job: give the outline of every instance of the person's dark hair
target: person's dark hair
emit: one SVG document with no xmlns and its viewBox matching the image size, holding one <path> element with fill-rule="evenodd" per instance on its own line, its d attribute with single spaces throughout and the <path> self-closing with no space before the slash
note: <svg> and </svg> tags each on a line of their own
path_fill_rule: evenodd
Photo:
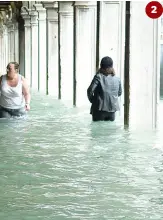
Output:
<svg viewBox="0 0 163 220">
<path fill-rule="evenodd" d="M 113 61 L 111 57 L 105 56 L 107 57 L 103 57 L 101 60 L 100 64 L 100 68 L 98 72 L 99 72 L 103 73 L 108 67 L 109 69 L 108 74 L 111 74 L 113 77 L 115 74 L 115 72 L 113 66 Z"/>
<path fill-rule="evenodd" d="M 100 67 L 104 69 L 111 67 L 113 67 L 113 62 L 112 58 L 111 58 L 107 56 L 105 58 L 104 56 L 101 60 Z"/>
<path fill-rule="evenodd" d="M 18 72 L 19 68 L 19 64 L 16 62 L 9 62 L 7 66 L 7 70 L 9 70 L 10 66 L 10 64 L 14 64 L 15 71 L 16 69 Z"/>
</svg>

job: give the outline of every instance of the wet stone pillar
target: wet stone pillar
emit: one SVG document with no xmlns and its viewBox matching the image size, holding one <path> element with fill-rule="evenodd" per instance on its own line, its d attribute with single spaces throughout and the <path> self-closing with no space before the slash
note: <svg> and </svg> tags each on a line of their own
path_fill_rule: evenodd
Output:
<svg viewBox="0 0 163 220">
<path fill-rule="evenodd" d="M 38 89 L 38 12 L 33 9 L 31 10 L 30 10 L 29 14 L 31 18 L 31 49 L 31 70 L 32 78 L 31 76 L 32 81 L 31 82 L 32 88 L 37 91 Z"/>
<path fill-rule="evenodd" d="M 110 56 L 113 60 L 114 64 L 114 68 L 117 76 L 121 78 L 122 85 L 123 85 L 124 75 L 124 57 L 125 35 L 125 2 L 123 1 L 101 1 L 100 4 L 100 21 L 99 34 L 100 38 L 99 43 L 99 62 L 103 56 Z M 123 117 L 123 105 L 124 101 L 123 96 L 124 92 L 120 98 L 121 111 L 117 113 L 119 114 L 120 113 Z"/>
<path fill-rule="evenodd" d="M 61 84 L 61 99 L 69 101 L 72 103 L 73 101 L 73 5 L 72 7 L 73 2 L 71 1 L 62 1 L 60 2 L 59 3 L 59 35 L 60 61 L 59 66 L 60 64 Z"/>
<path fill-rule="evenodd" d="M 6 74 L 6 67 L 9 61 L 9 55 L 8 46 L 9 48 L 8 43 L 8 29 L 6 25 L 4 27 L 4 58 L 5 72 Z"/>
<path fill-rule="evenodd" d="M 38 87 L 39 91 L 44 93 L 45 95 L 46 93 L 46 69 L 47 71 L 46 66 L 46 34 L 47 36 L 46 29 L 46 10 L 47 9 L 43 8 L 43 5 L 39 3 L 40 4 L 35 4 L 34 7 L 35 7 L 37 12 L 38 12 Z"/>
<path fill-rule="evenodd" d="M 75 37 L 75 52 L 74 56 L 75 66 L 75 71 L 74 88 L 75 92 L 74 97 L 74 104 L 77 106 L 89 105 L 89 103 L 87 97 L 87 89 L 96 71 L 96 20 L 97 2 L 93 1 L 92 2 L 88 2 L 76 1 L 74 5 L 75 8 L 74 13 L 75 27 L 74 25 Z"/>
<path fill-rule="evenodd" d="M 14 25 L 14 60 L 19 63 L 19 34 L 18 25 L 17 21 Z"/>
<path fill-rule="evenodd" d="M 160 42 L 159 19 L 153 20 L 146 16 L 145 12 L 146 2 L 131 2 L 130 35 L 130 125 L 140 127 L 145 126 L 149 128 L 151 127 L 155 127 L 157 123 L 157 114 L 159 99 L 159 91 L 160 59 Z"/>
<path fill-rule="evenodd" d="M 47 26 L 46 24 L 47 30 L 46 28 L 47 38 L 47 55 L 46 53 L 47 61 L 47 80 L 46 85 L 47 83 L 47 89 L 46 93 L 52 95 L 53 95 L 58 98 L 59 94 L 59 84 L 58 79 L 59 81 L 58 72 L 58 4 L 57 2 L 43 1 L 42 3 L 46 9 L 47 21 Z"/>
<path fill-rule="evenodd" d="M 24 20 L 25 36 L 25 72 L 24 74 L 27 79 L 30 86 L 31 86 L 31 29 L 30 16 L 27 8 L 25 6 L 21 8 L 21 14 Z"/>
<path fill-rule="evenodd" d="M 0 29 L 0 77 L 2 75 L 3 71 L 3 31 L 1 30 L 1 26 Z"/>
</svg>

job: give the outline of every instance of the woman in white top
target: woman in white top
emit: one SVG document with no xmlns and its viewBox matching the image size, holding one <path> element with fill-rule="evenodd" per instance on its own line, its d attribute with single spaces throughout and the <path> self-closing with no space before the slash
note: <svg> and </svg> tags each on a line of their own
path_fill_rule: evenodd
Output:
<svg viewBox="0 0 163 220">
<path fill-rule="evenodd" d="M 30 110 L 30 101 L 31 97 L 30 94 L 29 87 L 25 78 L 18 73 L 19 68 L 19 64 L 16 62 L 10 62 L 7 66 L 7 74 L 1 76 L 0 79 L 0 118 L 8 118 L 14 116 L 21 116 L 25 114 L 26 114 L 26 112 Z"/>
</svg>

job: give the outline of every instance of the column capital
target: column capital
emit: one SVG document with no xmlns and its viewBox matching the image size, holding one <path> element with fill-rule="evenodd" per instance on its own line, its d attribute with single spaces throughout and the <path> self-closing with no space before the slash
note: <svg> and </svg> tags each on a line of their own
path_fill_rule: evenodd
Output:
<svg viewBox="0 0 163 220">
<path fill-rule="evenodd" d="M 59 2 L 59 13 L 64 16 L 68 17 L 73 15 L 73 2 L 71 1 L 68 1 L 64 2 Z"/>
<path fill-rule="evenodd" d="M 4 33 L 3 27 L 4 26 L 0 26 L 0 36 L 3 36 L 3 31 Z"/>
<path fill-rule="evenodd" d="M 38 12 L 34 10 L 29 10 L 29 14 L 31 17 L 31 25 L 36 26 L 34 25 L 38 25 Z"/>
<path fill-rule="evenodd" d="M 58 2 L 56 1 L 43 1 L 41 2 L 46 9 L 58 9 Z"/>
<path fill-rule="evenodd" d="M 1 21 L 4 25 L 5 24 L 10 20 L 10 16 L 8 10 L 7 9 L 3 9 L 0 13 L 1 17 L 0 15 L 1 19 Z"/>
<path fill-rule="evenodd" d="M 8 35 L 8 33 L 7 29 L 8 29 L 6 25 L 3 25 L 3 33 L 4 35 Z"/>
<path fill-rule="evenodd" d="M 26 6 L 22 6 L 21 9 L 21 16 L 23 17 L 27 15 L 29 15 L 29 10 Z"/>
<path fill-rule="evenodd" d="M 39 3 L 40 4 L 37 4 L 33 5 L 35 9 L 38 13 L 39 14 L 38 19 L 40 21 L 45 21 L 46 19 L 46 10 L 43 6 L 43 5 Z"/>
<path fill-rule="evenodd" d="M 0 11 L 0 25 L 1 27 L 4 23 L 4 17 L 2 11 Z"/>
<path fill-rule="evenodd" d="M 74 4 L 74 6 L 85 8 L 89 8 L 91 6 L 96 6 L 97 5 L 97 1 L 75 1 Z"/>
<path fill-rule="evenodd" d="M 25 22 L 24 25 L 26 27 L 30 27 L 31 26 L 30 21 L 31 20 L 29 15 L 24 15 L 23 18 Z"/>
<path fill-rule="evenodd" d="M 8 32 L 14 31 L 14 25 L 10 19 L 6 24 L 7 28 L 8 28 Z"/>
<path fill-rule="evenodd" d="M 24 6 L 22 7 L 21 8 L 21 15 L 25 22 L 24 26 L 26 27 L 30 27 L 31 26 L 30 21 L 29 9 L 25 6 Z"/>
<path fill-rule="evenodd" d="M 13 10 L 11 6 L 12 5 L 9 5 L 7 11 L 6 9 L 7 15 L 7 19 L 8 21 L 12 21 L 14 13 L 13 14 Z"/>
<path fill-rule="evenodd" d="M 36 11 L 41 12 L 46 12 L 46 10 L 41 3 L 36 3 L 38 4 L 34 4 L 33 7 L 34 7 Z"/>
<path fill-rule="evenodd" d="M 17 22 L 15 23 L 14 24 L 14 29 L 17 30 L 18 30 L 19 26 L 18 22 Z"/>
<path fill-rule="evenodd" d="M 45 1 L 41 3 L 43 4 L 43 5 L 47 10 L 47 20 L 49 21 L 58 22 L 58 2 L 55 2 Z"/>
</svg>

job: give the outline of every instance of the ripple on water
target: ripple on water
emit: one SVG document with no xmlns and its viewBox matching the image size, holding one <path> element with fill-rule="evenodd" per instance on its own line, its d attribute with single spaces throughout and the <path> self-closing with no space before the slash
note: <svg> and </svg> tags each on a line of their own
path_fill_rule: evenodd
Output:
<svg viewBox="0 0 163 220">
<path fill-rule="evenodd" d="M 117 118 L 116 122 L 110 123 L 101 122 L 97 123 L 92 123 L 88 108 L 81 109 L 65 106 L 62 102 L 42 96 L 36 95 L 32 103 L 32 109 L 28 117 L 22 120 L 16 119 L 0 121 L 0 192 L 1 199 L 0 214 L 0 220 L 11 220 L 15 219 L 20 220 L 55 220 L 73 219 L 80 220 L 108 220 L 112 219 L 117 220 L 121 219 L 128 220 L 163 220 L 163 214 L 162 203 L 163 199 L 163 179 L 162 177 L 163 165 L 162 149 L 157 146 L 162 146 L 162 139 L 161 132 L 134 130 L 124 130 L 120 120 Z"/>
</svg>

